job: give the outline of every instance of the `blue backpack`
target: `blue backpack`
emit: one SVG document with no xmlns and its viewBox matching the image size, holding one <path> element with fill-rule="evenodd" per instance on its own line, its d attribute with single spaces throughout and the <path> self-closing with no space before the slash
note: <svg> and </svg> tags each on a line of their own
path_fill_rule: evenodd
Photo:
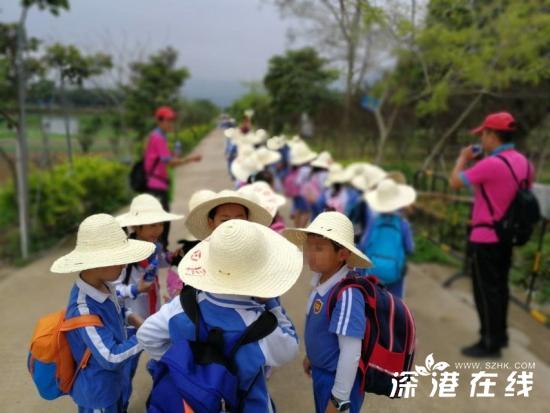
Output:
<svg viewBox="0 0 550 413">
<path fill-rule="evenodd" d="M 240 412 L 244 401 L 256 381 L 263 372 L 261 368 L 248 389 L 241 389 L 234 360 L 235 354 L 243 345 L 258 341 L 272 333 L 278 324 L 274 314 L 265 310 L 256 321 L 249 325 L 236 342 L 231 346 L 229 351 L 225 351 L 223 330 L 219 328 L 209 328 L 202 318 L 197 300 L 197 291 L 189 286 L 185 286 L 180 294 L 180 300 L 185 313 L 196 327 L 195 340 L 184 340 L 174 343 L 155 365 L 153 373 L 153 388 L 147 403 L 147 412 L 152 413 L 185 413 L 190 412 L 201 413 Z"/>
<path fill-rule="evenodd" d="M 368 273 L 377 277 L 382 284 L 390 284 L 396 282 L 402 277 L 406 261 L 406 256 L 401 227 L 401 219 L 398 215 L 382 214 L 375 218 L 372 229 L 362 249 L 365 254 L 370 258 L 374 266 L 368 270 Z"/>
</svg>

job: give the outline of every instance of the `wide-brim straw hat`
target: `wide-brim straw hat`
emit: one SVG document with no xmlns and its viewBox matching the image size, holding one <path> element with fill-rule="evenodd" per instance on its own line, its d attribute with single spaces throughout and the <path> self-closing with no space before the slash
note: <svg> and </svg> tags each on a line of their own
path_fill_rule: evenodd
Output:
<svg viewBox="0 0 550 413">
<path fill-rule="evenodd" d="M 202 189 L 194 192 L 191 196 L 188 202 L 188 210 L 189 212 L 193 210 L 196 206 L 206 201 L 207 200 L 214 198 L 216 196 L 216 192 L 206 189 Z"/>
<path fill-rule="evenodd" d="M 97 214 L 88 217 L 80 224 L 77 235 L 76 246 L 72 252 L 59 258 L 52 264 L 50 271 L 54 273 L 72 273 L 94 268 L 99 268 L 132 263 L 147 259 L 155 250 L 155 244 L 143 241 L 129 239 L 115 218 L 107 214 Z"/>
<path fill-rule="evenodd" d="M 232 173 L 239 181 L 246 182 L 249 177 L 263 170 L 264 169 L 264 165 L 259 158 L 257 153 L 254 151 L 248 154 L 242 154 L 238 155 L 232 163 L 230 168 Z"/>
<path fill-rule="evenodd" d="M 383 180 L 387 177 L 387 173 L 382 169 L 374 165 L 365 165 L 361 174 L 354 177 L 351 180 L 352 185 L 357 189 L 363 192 L 369 191 L 373 189 Z"/>
<path fill-rule="evenodd" d="M 246 207 L 248 211 L 248 221 L 255 222 L 267 226 L 271 225 L 272 219 L 271 214 L 264 208 L 260 204 L 258 197 L 251 194 L 246 194 L 231 190 L 223 190 L 215 195 L 214 197 L 203 202 L 195 206 L 189 213 L 186 222 L 188 228 L 195 237 L 202 240 L 209 236 L 212 232 L 208 224 L 208 215 L 211 210 L 221 205 L 228 204 L 237 204 Z"/>
<path fill-rule="evenodd" d="M 324 151 L 319 154 L 317 158 L 311 162 L 311 166 L 314 167 L 326 169 L 329 169 L 330 167 L 334 162 L 334 161 L 331 154 L 327 151 Z"/>
<path fill-rule="evenodd" d="M 325 187 L 329 187 L 334 184 L 342 184 L 350 182 L 352 178 L 351 172 L 338 163 L 333 163 L 330 167 L 327 177 L 324 183 Z"/>
<path fill-rule="evenodd" d="M 261 147 L 256 150 L 256 154 L 258 158 L 264 167 L 271 165 L 280 161 L 282 157 L 281 153 L 280 152 L 271 150 L 265 147 Z"/>
<path fill-rule="evenodd" d="M 243 140 L 247 143 L 253 145 L 259 145 L 263 143 L 268 139 L 268 135 L 266 131 L 262 129 L 257 129 L 259 130 L 249 132 L 249 133 L 245 134 Z"/>
<path fill-rule="evenodd" d="M 266 209 L 270 214 L 273 218 L 277 213 L 279 208 L 283 206 L 286 202 L 286 198 L 283 196 L 273 191 L 273 190 L 267 182 L 259 181 L 239 188 L 238 193 L 250 194 L 251 193 L 257 196 L 260 202 L 260 205 Z"/>
<path fill-rule="evenodd" d="M 268 149 L 273 150 L 279 150 L 285 146 L 286 144 L 287 146 L 287 140 L 285 136 L 283 135 L 279 135 L 281 136 L 275 136 L 267 140 L 266 145 Z"/>
<path fill-rule="evenodd" d="M 364 198 L 367 202 L 370 208 L 376 212 L 383 213 L 393 212 L 410 205 L 414 203 L 416 199 L 416 191 L 411 186 L 398 184 L 390 179 L 385 179 L 377 185 L 377 189 L 366 194 Z"/>
<path fill-rule="evenodd" d="M 131 203 L 129 212 L 115 217 L 121 227 L 131 227 L 166 222 L 182 219 L 185 216 L 171 213 L 164 210 L 158 199 L 149 194 L 140 194 L 133 198 Z"/>
<path fill-rule="evenodd" d="M 203 241 L 188 252 L 179 264 L 178 271 L 181 279 L 185 284 L 206 292 L 268 298 L 280 296 L 289 290 L 299 278 L 303 265 L 302 253 L 296 246 L 269 228 L 256 223 L 240 220 L 230 220 L 220 225 L 207 240 Z"/>
<path fill-rule="evenodd" d="M 310 149 L 306 143 L 302 141 L 291 145 L 290 150 L 290 161 L 291 165 L 299 165 L 306 164 L 312 161 L 316 158 L 318 154 Z"/>
<path fill-rule="evenodd" d="M 316 217 L 307 228 L 291 228 L 283 230 L 283 236 L 300 247 L 303 247 L 307 239 L 307 234 L 314 234 L 322 236 L 337 243 L 351 252 L 349 259 L 347 260 L 347 264 L 354 267 L 361 268 L 371 267 L 372 264 L 368 257 L 357 248 L 354 243 L 354 231 L 352 222 L 342 213 L 332 211 L 330 212 L 323 212 Z"/>
</svg>

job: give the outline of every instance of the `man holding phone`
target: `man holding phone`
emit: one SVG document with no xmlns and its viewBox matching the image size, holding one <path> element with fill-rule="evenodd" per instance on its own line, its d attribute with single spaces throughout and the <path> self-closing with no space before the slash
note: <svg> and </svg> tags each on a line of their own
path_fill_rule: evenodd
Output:
<svg viewBox="0 0 550 413">
<path fill-rule="evenodd" d="M 518 181 L 526 179 L 531 187 L 535 170 L 526 157 L 515 149 L 517 126 L 514 118 L 508 111 L 489 114 L 480 126 L 470 132 L 480 137 L 480 146 L 472 145 L 462 149 L 450 177 L 450 185 L 456 189 L 466 186 L 474 190 L 474 201 L 471 220 L 472 228 L 469 237 L 474 298 L 480 322 L 480 340 L 474 344 L 462 349 L 463 354 L 470 357 L 500 357 L 502 348 L 508 346 L 507 323 L 507 314 L 509 297 L 508 276 L 511 265 L 512 253 L 512 246 L 500 240 L 493 225 L 502 218 L 515 196 L 518 189 Z M 466 164 L 478 157 L 481 149 L 486 156 L 466 170 Z"/>
</svg>

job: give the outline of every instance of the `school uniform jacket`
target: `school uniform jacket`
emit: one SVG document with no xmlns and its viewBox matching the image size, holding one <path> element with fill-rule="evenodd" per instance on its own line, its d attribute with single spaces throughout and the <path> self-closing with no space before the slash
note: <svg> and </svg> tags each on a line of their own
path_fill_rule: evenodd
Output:
<svg viewBox="0 0 550 413">
<path fill-rule="evenodd" d="M 77 405 L 88 408 L 103 408 L 113 405 L 120 399 L 123 390 L 129 386 L 131 365 L 129 361 L 141 351 L 141 347 L 138 343 L 136 337 L 127 338 L 122 312 L 117 300 L 114 289 L 110 286 L 111 294 L 106 294 L 96 289 L 78 278 L 71 291 L 66 314 L 67 318 L 90 314 L 98 315 L 103 322 L 103 327 L 95 327 L 91 326 L 69 331 L 66 335 L 74 358 L 78 363 L 82 358 L 86 348 L 90 348 L 92 354 L 86 367 L 79 372 L 72 388 L 71 395 Z"/>
<path fill-rule="evenodd" d="M 248 344 L 238 351 L 235 358 L 241 389 L 252 387 L 244 403 L 244 413 L 272 412 L 271 401 L 264 376 L 257 373 L 266 366 L 279 366 L 295 358 L 298 353 L 298 340 L 294 326 L 276 299 L 272 299 L 263 305 L 248 297 L 200 292 L 198 296 L 199 305 L 203 319 L 209 327 L 218 327 L 223 329 L 225 342 L 234 342 L 250 324 L 258 318 L 262 311 L 270 310 L 278 318 L 278 326 L 274 332 L 258 342 Z M 163 306 L 158 312 L 147 319 L 137 332 L 138 339 L 152 359 L 159 360 L 174 341 L 195 340 L 195 326 L 182 309 L 179 296 Z"/>
</svg>

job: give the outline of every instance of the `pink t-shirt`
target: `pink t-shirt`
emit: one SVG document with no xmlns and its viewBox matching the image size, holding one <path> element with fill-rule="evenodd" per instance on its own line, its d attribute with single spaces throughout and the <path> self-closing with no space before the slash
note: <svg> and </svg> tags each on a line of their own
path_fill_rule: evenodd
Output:
<svg viewBox="0 0 550 413">
<path fill-rule="evenodd" d="M 463 172 L 462 176 L 465 181 L 474 186 L 474 202 L 472 214 L 472 222 L 473 228 L 470 235 L 470 241 L 478 243 L 495 243 L 499 241 L 494 229 L 487 227 L 474 227 L 478 224 L 491 224 L 502 217 L 515 196 L 518 186 L 508 167 L 504 161 L 493 155 L 478 162 L 473 166 Z M 507 159 L 521 183 L 529 174 L 529 186 L 531 186 L 534 178 L 534 168 L 523 155 L 514 149 L 505 149 L 498 154 Z M 494 211 L 494 216 L 492 216 L 480 188 L 482 183 Z"/>
<path fill-rule="evenodd" d="M 168 147 L 167 139 L 166 138 L 159 129 L 155 129 L 149 136 L 144 155 L 145 170 L 148 175 L 147 188 L 165 191 L 169 188 L 168 180 L 169 180 L 168 172 L 166 163 L 172 156 Z"/>
</svg>

